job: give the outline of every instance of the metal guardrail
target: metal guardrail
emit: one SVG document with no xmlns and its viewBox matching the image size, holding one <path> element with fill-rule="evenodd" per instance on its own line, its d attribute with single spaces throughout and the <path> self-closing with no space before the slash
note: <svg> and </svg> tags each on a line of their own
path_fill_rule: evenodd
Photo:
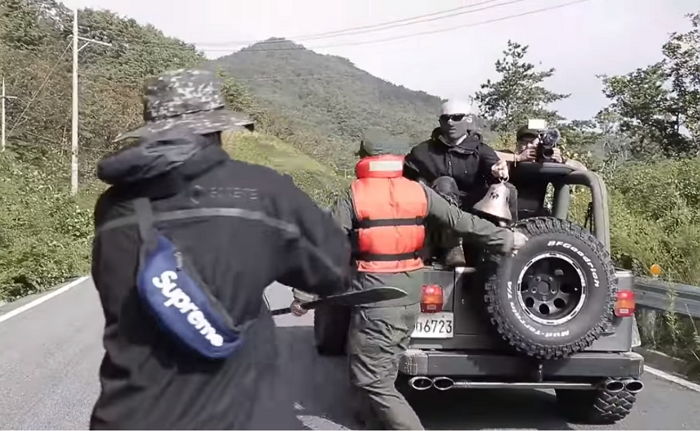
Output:
<svg viewBox="0 0 700 431">
<path fill-rule="evenodd" d="M 664 311 L 673 311 L 678 314 L 689 316 L 696 318 L 700 318 L 700 287 L 675 283 L 665 282 L 648 278 L 635 277 L 634 286 L 635 296 L 637 304 L 643 306 Z"/>
</svg>

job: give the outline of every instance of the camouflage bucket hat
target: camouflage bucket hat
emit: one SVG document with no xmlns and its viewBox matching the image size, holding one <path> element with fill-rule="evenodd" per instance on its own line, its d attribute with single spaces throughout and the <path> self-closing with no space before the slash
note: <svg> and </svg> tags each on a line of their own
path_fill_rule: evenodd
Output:
<svg viewBox="0 0 700 431">
<path fill-rule="evenodd" d="M 408 142 L 400 138 L 390 134 L 386 130 L 379 128 L 370 128 L 363 133 L 360 148 L 355 155 L 362 156 L 397 155 L 405 155 L 408 151 L 409 147 Z"/>
<path fill-rule="evenodd" d="M 145 125 L 120 135 L 114 141 L 119 141 L 130 138 L 138 138 L 167 130 L 177 125 L 184 127 L 196 134 L 203 134 L 227 130 L 252 129 L 254 122 L 244 114 L 226 110 L 221 81 L 211 71 L 191 69 L 181 69 L 173 71 L 169 71 L 147 81 L 144 86 L 142 99 L 144 108 L 143 113 Z"/>
</svg>

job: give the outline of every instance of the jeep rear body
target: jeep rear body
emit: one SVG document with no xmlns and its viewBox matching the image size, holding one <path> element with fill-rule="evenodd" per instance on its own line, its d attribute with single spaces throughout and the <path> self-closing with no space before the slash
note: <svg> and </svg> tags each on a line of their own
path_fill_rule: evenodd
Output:
<svg viewBox="0 0 700 431">
<path fill-rule="evenodd" d="M 420 377 L 442 380 L 445 387 L 449 384 L 443 377 L 450 379 L 455 383 L 454 387 L 475 388 L 514 387 L 588 389 L 602 383 L 608 377 L 619 379 L 639 379 L 643 370 L 643 357 L 631 351 L 636 333 L 636 323 L 633 317 L 613 317 L 612 322 L 605 334 L 584 351 L 563 359 L 545 360 L 530 358 L 514 352 L 495 332 L 484 309 L 482 296 L 474 272 L 464 268 L 452 270 L 430 269 L 426 270 L 426 282 L 443 288 L 443 309 L 436 312 L 422 312 L 412 337 L 408 351 L 401 357 L 400 372 L 409 378 Z M 415 379 L 418 384 L 414 389 L 426 389 L 430 387 L 427 381 Z M 631 283 L 631 277 L 620 277 L 620 287 L 624 288 L 625 283 Z"/>
<path fill-rule="evenodd" d="M 628 390 L 635 393 L 643 389 L 639 378 L 643 371 L 643 357 L 631 350 L 640 343 L 633 311 L 619 313 L 611 309 L 611 322 L 605 332 L 585 350 L 562 359 L 535 359 L 513 351 L 494 329 L 484 305 L 483 282 L 473 268 L 440 269 L 428 268 L 425 275 L 425 284 L 441 286 L 443 303 L 438 311 L 422 312 L 411 339 L 408 351 L 401 356 L 400 373 L 411 380 L 413 389 L 430 389 L 517 387 L 575 389 L 590 389 L 598 387 L 619 388 L 629 385 Z M 521 166 L 554 187 L 552 211 L 554 217 L 566 219 L 570 207 L 569 185 L 583 185 L 591 190 L 591 201 L 592 234 L 609 250 L 610 244 L 607 192 L 603 182 L 594 172 L 578 171 L 558 164 L 546 163 L 540 165 L 528 163 Z M 633 278 L 629 271 L 617 271 L 618 289 L 633 295 Z"/>
</svg>

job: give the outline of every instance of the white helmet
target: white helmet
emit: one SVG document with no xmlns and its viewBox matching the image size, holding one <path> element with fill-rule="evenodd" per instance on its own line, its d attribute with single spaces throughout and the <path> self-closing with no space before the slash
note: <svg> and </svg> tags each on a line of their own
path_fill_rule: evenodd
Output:
<svg viewBox="0 0 700 431">
<path fill-rule="evenodd" d="M 440 115 L 444 115 L 463 114 L 467 115 L 472 113 L 472 108 L 471 104 L 467 101 L 462 99 L 449 99 L 442 104 L 439 116 Z"/>
</svg>

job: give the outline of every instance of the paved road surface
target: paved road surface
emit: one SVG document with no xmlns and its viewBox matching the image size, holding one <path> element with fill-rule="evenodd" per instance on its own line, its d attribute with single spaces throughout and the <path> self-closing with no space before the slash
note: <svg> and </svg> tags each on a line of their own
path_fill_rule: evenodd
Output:
<svg viewBox="0 0 700 431">
<path fill-rule="evenodd" d="M 0 429 L 86 429 L 91 407 L 98 390 L 97 373 L 102 353 L 101 336 L 103 321 L 97 296 L 89 280 L 0 324 Z M 296 418 L 279 427 L 293 429 L 339 429 L 356 427 L 347 408 L 349 400 L 343 359 L 317 357 L 312 345 L 311 313 L 301 319 L 290 316 L 277 316 L 279 348 L 291 366 L 280 386 Z M 567 423 L 556 413 L 554 396 L 551 392 L 527 390 L 492 391 L 480 390 L 442 393 L 419 393 L 411 398 L 426 427 L 433 429 L 472 429 L 507 428 L 534 429 L 604 429 Z M 633 413 L 625 420 L 615 425 L 615 429 L 700 429 L 700 394 L 647 374 L 643 377 L 647 387 L 640 395 Z M 273 308 L 288 306 L 291 297 L 287 288 L 278 285 L 270 289 L 268 296 Z M 0 307 L 0 315 L 18 305 L 10 304 Z M 309 383 L 302 384 L 310 376 Z"/>
</svg>

